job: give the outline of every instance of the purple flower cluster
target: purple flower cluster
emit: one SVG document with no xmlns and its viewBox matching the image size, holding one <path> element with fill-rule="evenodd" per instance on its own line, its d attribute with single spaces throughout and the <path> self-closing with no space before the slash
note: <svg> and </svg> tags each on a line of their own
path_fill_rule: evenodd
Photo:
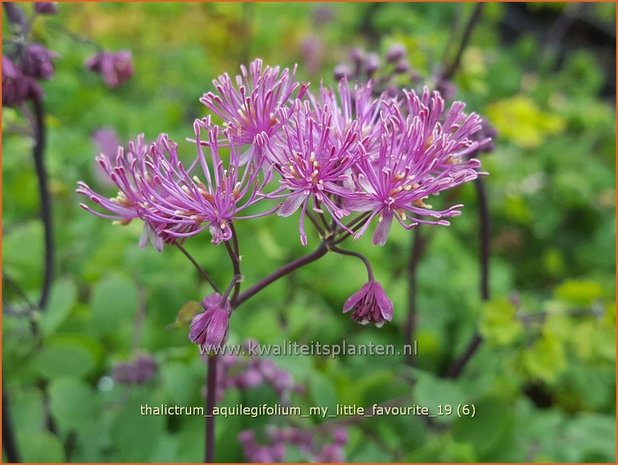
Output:
<svg viewBox="0 0 618 465">
<path fill-rule="evenodd" d="M 34 9 L 36 13 L 44 15 L 52 15 L 58 13 L 58 7 L 57 2 L 34 2 Z"/>
<path fill-rule="evenodd" d="M 430 197 L 478 177 L 480 164 L 470 156 L 485 140 L 473 140 L 483 125 L 480 116 L 464 112 L 464 103 L 456 102 L 448 109 L 439 93 L 406 91 L 404 99 L 390 97 L 385 93 L 375 97 L 372 84 L 351 86 L 344 78 L 335 89 L 322 86 L 316 95 L 307 92 L 308 85 L 295 80 L 295 70 L 266 66 L 258 58 L 233 79 L 225 73 L 213 82 L 216 92 L 207 92 L 200 101 L 224 123 L 222 129 L 214 124 L 209 116 L 193 123 L 195 159 L 186 165 L 179 160 L 179 146 L 164 135 L 148 146 L 141 139 L 127 150 L 120 150 L 113 161 L 103 154 L 99 158 L 102 167 L 119 188 L 119 196 L 110 199 L 94 192 L 82 182 L 77 190 L 108 212 L 102 213 L 83 205 L 89 212 L 125 223 L 139 217 L 146 225 L 146 233 L 160 250 L 162 243 L 175 244 L 208 228 L 216 245 L 232 237 L 231 224 L 235 221 L 262 216 L 277 211 L 280 216 L 289 216 L 300 210 L 299 231 L 302 244 L 306 244 L 305 217 L 322 216 L 325 224 L 330 221 L 335 227 L 360 237 L 374 220 L 378 223 L 373 238 L 374 245 L 384 245 L 394 218 L 407 230 L 420 223 L 449 225 L 447 218 L 460 214 L 461 204 L 442 210 L 434 210 L 425 201 Z M 269 199 L 278 201 L 274 208 L 243 216 L 239 214 L 246 208 Z M 343 220 L 356 211 L 361 219 L 354 232 Z M 222 157 L 222 150 L 230 151 L 229 157 Z M 270 180 L 278 174 L 278 186 Z"/>
<path fill-rule="evenodd" d="M 218 401 L 222 400 L 226 392 L 231 389 L 248 390 L 264 385 L 268 385 L 275 392 L 282 402 L 287 401 L 293 392 L 302 392 L 303 386 L 295 383 L 291 374 L 281 369 L 271 360 L 258 355 L 257 349 L 259 344 L 250 340 L 243 343 L 243 355 L 233 355 L 229 354 L 221 355 L 217 367 L 218 372 L 217 377 L 216 397 Z"/>
<path fill-rule="evenodd" d="M 143 384 L 151 380 L 156 375 L 158 366 L 156 361 L 149 355 L 145 354 L 141 354 L 132 361 L 118 363 L 113 367 L 112 374 L 114 381 L 120 384 L 130 385 L 137 384 Z"/>
<path fill-rule="evenodd" d="M 195 122 L 198 156 L 188 168 L 179 160 L 178 145 L 162 133 L 154 143 L 146 144 L 142 135 L 126 149 L 120 147 L 115 157 L 111 158 L 102 153 L 97 159 L 102 169 L 119 188 L 118 196 L 110 198 L 97 193 L 84 182 L 79 182 L 77 192 L 88 197 L 90 201 L 107 211 L 100 212 L 83 203 L 81 207 L 98 216 L 114 220 L 124 225 L 136 218 L 144 220 L 145 228 L 140 243 L 142 247 L 150 240 L 159 251 L 164 243 L 175 244 L 208 228 L 215 244 L 231 238 L 230 226 L 233 220 L 242 218 L 237 214 L 259 200 L 257 176 L 260 172 L 252 165 L 241 167 L 240 154 L 233 148 L 226 167 L 220 155 L 217 138 L 219 129 L 215 127 L 208 130 L 209 164 L 206 159 L 200 137 L 202 129 L 211 125 L 207 119 Z"/>
<path fill-rule="evenodd" d="M 16 107 L 32 99 L 42 98 L 43 92 L 38 81 L 51 79 L 55 70 L 53 61 L 58 55 L 40 44 L 32 43 L 16 48 L 10 59 L 7 55 L 2 55 L 2 97 L 3 105 L 10 107 Z"/>
<path fill-rule="evenodd" d="M 347 431 L 343 428 L 337 428 L 327 437 L 328 431 L 320 432 L 314 430 L 295 427 L 281 427 L 269 426 L 266 430 L 266 443 L 262 444 L 258 443 L 255 432 L 251 430 L 245 430 L 239 433 L 238 440 L 242 447 L 246 460 L 253 463 L 280 463 L 285 462 L 287 450 L 294 447 L 308 462 L 329 463 L 343 462 L 345 458 L 344 449 L 348 439 Z"/>
<path fill-rule="evenodd" d="M 2 60 L 2 105 L 9 107 L 17 107 L 29 101 L 42 98 L 43 92 L 40 81 L 48 80 L 55 74 L 55 67 L 53 61 L 58 55 L 39 43 L 30 42 L 28 33 L 30 29 L 28 22 L 32 22 L 37 14 L 48 15 L 57 13 L 59 7 L 53 2 L 35 2 L 33 5 L 34 15 L 28 19 L 21 7 L 11 4 L 7 5 L 6 12 L 8 21 L 14 28 L 15 34 L 4 42 Z"/>
<path fill-rule="evenodd" d="M 398 81 L 402 75 L 407 75 L 411 82 L 415 82 L 418 76 L 412 71 L 407 58 L 407 50 L 402 44 L 396 43 L 391 46 L 382 57 L 376 53 L 372 53 L 360 48 L 353 48 L 349 54 L 349 61 L 340 63 L 334 68 L 334 75 L 335 79 L 340 80 L 344 78 L 354 81 L 365 82 L 372 81 L 374 84 L 374 91 L 379 94 L 384 91 L 389 94 L 393 95 L 398 93 L 398 87 L 394 82 L 397 77 Z"/>
<path fill-rule="evenodd" d="M 3 106 L 12 107 L 16 107 L 31 99 L 40 98 L 42 95 L 42 89 L 33 77 L 24 75 L 21 69 L 7 56 L 2 55 L 2 98 Z"/>
<path fill-rule="evenodd" d="M 85 64 L 88 69 L 96 73 L 101 75 L 106 85 L 110 88 L 115 88 L 121 86 L 131 78 L 134 73 L 134 69 L 132 57 L 132 53 L 127 50 L 122 50 L 117 52 L 102 51 L 89 58 Z"/>
</svg>

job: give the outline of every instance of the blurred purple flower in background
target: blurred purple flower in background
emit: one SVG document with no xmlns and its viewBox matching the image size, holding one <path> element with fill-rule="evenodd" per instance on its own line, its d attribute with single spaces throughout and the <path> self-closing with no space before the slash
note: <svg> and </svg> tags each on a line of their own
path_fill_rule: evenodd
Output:
<svg viewBox="0 0 618 465">
<path fill-rule="evenodd" d="M 112 52 L 102 51 L 93 56 L 86 61 L 86 67 L 92 71 L 99 74 L 103 77 L 104 81 L 108 87 L 115 88 L 123 84 L 129 80 L 134 73 L 134 69 L 132 57 L 132 53 L 127 50 L 122 50 L 117 52 Z"/>
<path fill-rule="evenodd" d="M 319 27 L 324 25 L 331 21 L 336 17 L 335 12 L 331 5 L 323 4 L 318 4 L 314 9 L 312 15 L 312 22 L 315 27 Z"/>
<path fill-rule="evenodd" d="M 26 45 L 23 56 L 22 69 L 23 73 L 36 79 L 40 79 L 45 80 L 50 79 L 53 75 L 55 70 L 52 60 L 58 56 L 58 55 L 40 44 L 33 43 Z"/>
<path fill-rule="evenodd" d="M 390 46 L 385 55 L 385 58 L 388 63 L 398 63 L 406 57 L 407 53 L 406 47 L 401 44 L 397 43 Z"/>
<path fill-rule="evenodd" d="M 36 13 L 46 15 L 52 15 L 58 13 L 59 9 L 57 2 L 34 2 L 34 9 Z"/>
<path fill-rule="evenodd" d="M 97 157 L 102 154 L 108 157 L 108 158 L 113 156 L 121 145 L 117 134 L 115 130 L 111 128 L 99 128 L 91 135 L 91 140 L 95 147 Z M 95 157 L 93 168 L 93 174 L 102 185 L 110 187 L 114 185 L 114 183 L 108 174 L 97 161 Z"/>
<path fill-rule="evenodd" d="M 317 74 L 321 68 L 324 55 L 324 45 L 319 36 L 312 34 L 303 40 L 300 45 L 301 52 L 307 73 L 312 74 Z"/>
<path fill-rule="evenodd" d="M 112 378 L 119 384 L 131 385 L 134 384 L 143 384 L 151 380 L 156 375 L 158 366 L 153 357 L 147 354 L 140 354 L 134 361 L 117 363 L 112 370 Z"/>
<path fill-rule="evenodd" d="M 12 107 L 16 107 L 30 99 L 42 97 L 42 90 L 36 80 L 30 77 L 24 75 L 11 59 L 3 55 L 2 58 L 2 98 L 3 106 Z"/>
<path fill-rule="evenodd" d="M 270 424 L 266 429 L 266 442 L 262 444 L 258 443 L 255 432 L 251 430 L 241 431 L 238 436 L 238 441 L 242 447 L 246 459 L 253 463 L 266 463 L 270 462 L 279 463 L 285 462 L 287 449 L 296 449 L 294 456 L 301 455 L 308 462 L 328 463 L 343 462 L 345 458 L 344 448 L 347 443 L 347 432 L 344 428 L 340 427 L 332 431 L 328 430 L 320 430 L 310 427 L 306 429 L 294 426 L 278 427 Z"/>
<path fill-rule="evenodd" d="M 191 322 L 189 338 L 192 342 L 200 346 L 201 353 L 209 353 L 215 348 L 221 347 L 226 341 L 228 336 L 229 320 L 232 310 L 229 300 L 220 294 L 215 293 L 204 298 L 202 304 L 204 311 L 195 316 Z"/>
<path fill-rule="evenodd" d="M 382 287 L 377 281 L 370 279 L 362 288 L 347 299 L 343 307 L 343 313 L 352 312 L 351 316 L 354 321 L 364 325 L 370 323 L 380 327 L 387 321 L 391 321 L 393 316 L 393 305 Z"/>
<path fill-rule="evenodd" d="M 220 362 L 217 366 L 218 372 L 217 378 L 216 395 L 217 400 L 221 401 L 228 390 L 237 389 L 242 391 L 256 388 L 265 385 L 269 386 L 277 395 L 281 402 L 287 402 L 292 393 L 299 393 L 303 391 L 303 386 L 294 382 L 292 375 L 279 367 L 271 360 L 260 355 L 259 346 L 256 341 L 248 340 L 242 344 L 243 353 L 238 355 L 226 354 L 220 355 Z"/>
</svg>

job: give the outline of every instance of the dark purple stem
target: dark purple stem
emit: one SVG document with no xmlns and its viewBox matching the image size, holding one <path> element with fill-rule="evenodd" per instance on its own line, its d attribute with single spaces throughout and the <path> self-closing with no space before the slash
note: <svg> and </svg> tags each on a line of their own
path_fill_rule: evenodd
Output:
<svg viewBox="0 0 618 465">
<path fill-rule="evenodd" d="M 441 76 L 445 80 L 450 80 L 456 73 L 460 65 L 463 54 L 468 44 L 474 30 L 481 16 L 482 11 L 484 7 L 484 3 L 477 3 L 465 27 L 459 47 L 453 60 L 449 66 L 447 66 Z"/>
<path fill-rule="evenodd" d="M 329 248 L 334 252 L 343 255 L 352 256 L 357 258 L 363 262 L 366 268 L 368 276 L 368 281 L 374 281 L 374 274 L 371 265 L 369 261 L 365 256 L 360 253 L 339 248 L 340 247 L 332 246 Z"/>
<path fill-rule="evenodd" d="M 3 2 L 8 21 L 13 24 L 20 27 L 20 34 L 24 34 L 27 23 L 22 9 L 18 7 L 11 2 Z"/>
<path fill-rule="evenodd" d="M 234 275 L 234 289 L 232 299 L 231 298 L 232 303 L 235 302 L 239 294 L 242 280 L 241 277 L 242 276 L 240 266 L 240 253 L 238 239 L 233 225 L 230 225 L 232 233 L 232 245 L 230 245 L 229 241 L 225 241 L 225 247 L 228 252 L 230 259 L 232 263 Z"/>
<path fill-rule="evenodd" d="M 44 243 L 45 251 L 42 287 L 39 303 L 39 307 L 43 312 L 46 307 L 53 278 L 54 258 L 53 227 L 52 219 L 51 202 L 48 186 L 48 180 L 44 162 L 44 154 L 46 143 L 45 111 L 42 101 L 38 96 L 31 100 L 34 113 L 33 128 L 35 141 L 33 149 L 33 156 L 38 184 L 39 195 L 41 207 L 41 218 L 44 228 Z M 3 3 L 8 20 L 13 24 L 20 27 L 20 34 L 27 35 L 28 26 L 22 9 L 9 2 Z"/>
<path fill-rule="evenodd" d="M 214 463 L 215 447 L 215 417 L 213 413 L 216 403 L 217 369 L 218 355 L 216 354 L 208 356 L 207 382 L 206 403 L 206 421 L 205 444 L 205 463 Z"/>
<path fill-rule="evenodd" d="M 34 121 L 35 143 L 33 150 L 33 155 L 38 184 L 39 194 L 41 206 L 41 217 L 44 227 L 44 241 L 45 249 L 43 282 L 39 305 L 40 309 L 44 310 L 47 304 L 50 290 L 53 278 L 54 258 L 53 226 L 51 200 L 48 187 L 48 180 L 44 162 L 44 153 L 46 141 L 46 131 L 44 119 L 44 109 L 42 101 L 38 98 L 34 98 L 32 101 L 34 112 Z"/>
<path fill-rule="evenodd" d="M 483 177 L 478 177 L 475 182 L 476 191 L 478 202 L 478 210 L 480 229 L 480 252 L 479 256 L 480 262 L 480 289 L 481 299 L 486 302 L 490 297 L 489 283 L 490 233 L 491 227 L 488 200 Z M 482 338 L 478 331 L 476 331 L 467 345 L 464 351 L 449 369 L 446 376 L 453 379 L 458 378 L 481 344 Z"/>
<path fill-rule="evenodd" d="M 215 292 L 221 293 L 219 288 L 214 281 L 210 275 L 180 243 L 176 243 L 176 247 L 185 255 L 196 269 L 202 278 L 206 280 L 210 285 Z"/>
<path fill-rule="evenodd" d="M 2 440 L 4 452 L 8 463 L 19 463 L 20 461 L 16 440 L 13 430 L 10 412 L 10 404 L 8 394 L 3 384 L 2 391 Z"/>
<path fill-rule="evenodd" d="M 416 299 L 417 291 L 417 276 L 418 266 L 426 245 L 428 238 L 423 236 L 420 226 L 418 226 L 413 229 L 411 251 L 407 269 L 408 277 L 408 310 L 405 328 L 404 329 L 404 344 L 412 344 L 415 332 L 417 319 L 417 303 Z M 406 355 L 406 364 L 413 366 L 415 357 L 411 354 Z"/>
<path fill-rule="evenodd" d="M 270 275 L 260 281 L 250 288 L 240 294 L 236 300 L 235 307 L 237 307 L 275 281 L 303 266 L 308 264 L 320 258 L 326 254 L 328 250 L 327 242 L 322 242 L 314 252 L 299 258 L 285 265 Z"/>
</svg>

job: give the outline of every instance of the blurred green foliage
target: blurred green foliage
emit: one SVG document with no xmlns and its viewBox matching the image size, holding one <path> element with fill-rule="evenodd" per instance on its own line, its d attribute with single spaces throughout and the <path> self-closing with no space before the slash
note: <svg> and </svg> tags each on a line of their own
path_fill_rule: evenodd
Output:
<svg viewBox="0 0 618 465">
<path fill-rule="evenodd" d="M 615 108 L 599 98 L 606 72 L 590 50 L 570 52 L 557 70 L 549 52 L 540 60 L 541 39 L 526 33 L 508 45 L 501 43 L 498 30 L 506 5 L 488 4 L 456 79 L 458 98 L 468 102 L 470 109 L 487 116 L 500 133 L 494 153 L 483 157 L 492 218 L 491 301 L 481 304 L 479 292 L 476 201 L 473 187 L 465 186 L 456 194 L 466 207 L 450 228 L 426 230 L 431 240 L 418 272 L 418 355 L 415 368 L 404 367 L 401 357 L 279 357 L 274 360 L 308 390 L 292 400 L 295 405 L 373 404 L 402 396 L 419 405 L 476 404 L 476 418 L 439 417 L 437 429 L 416 417 L 377 417 L 352 426 L 346 452 L 348 461 L 615 461 Z M 442 59 L 453 20 L 469 16 L 470 4 L 331 4 L 332 20 L 321 25 L 311 24 L 316 4 L 62 3 L 60 15 L 36 20 L 33 36 L 60 54 L 55 78 L 45 85 L 49 142 L 46 155 L 52 185 L 58 264 L 48 312 L 36 316 L 42 339 L 33 339 L 27 319 L 4 314 L 4 372 L 18 440 L 25 461 L 200 461 L 203 451 L 203 418 L 139 416 L 139 404 L 201 405 L 205 366 L 183 328 L 168 329 L 185 303 L 199 300 L 209 291 L 177 250 L 137 249 L 140 225 L 121 227 L 84 213 L 73 190 L 80 178 L 109 191 L 95 180 L 93 132 L 101 127 L 113 127 L 124 141 L 143 131 L 149 139 L 164 131 L 181 142 L 189 135 L 192 119 L 205 113 L 197 100 L 217 75 L 257 56 L 286 67 L 298 62 L 300 78 L 330 83 L 332 68 L 354 44 L 384 51 L 395 41 L 407 45 L 411 66 L 423 76 L 433 71 Z M 368 256 L 395 305 L 394 321 L 380 329 L 356 326 L 339 310 L 346 298 L 363 284 L 364 271 L 352 258 L 328 256 L 276 283 L 235 313 L 231 321 L 231 343 L 253 338 L 264 344 L 297 341 L 401 344 L 407 306 L 407 264 L 412 234 L 395 229 L 386 248 L 373 248 L 366 236 L 352 246 Z M 35 300 L 40 288 L 42 237 L 30 140 L 18 132 L 28 122 L 20 113 L 3 108 L 3 270 Z M 237 225 L 247 283 L 252 283 L 282 263 L 303 254 L 294 220 L 271 217 Z M 130 48 L 135 58 L 136 76 L 124 87 L 111 91 L 82 65 L 95 48 L 71 40 L 65 29 L 83 35 L 112 50 Z M 308 426 L 321 419 L 218 419 L 218 461 L 243 461 L 236 434 L 243 429 L 290 421 Z M 128 388 L 114 384 L 109 375 L 112 366 L 141 350 L 153 354 L 160 367 L 156 378 L 143 386 Z M 207 234 L 189 241 L 188 248 L 221 284 L 232 276 L 224 251 L 211 245 Z M 441 377 L 478 327 L 486 342 L 457 381 Z M 319 72 L 311 74 L 303 65 L 302 41 L 317 37 L 321 43 Z M 247 395 L 229 392 L 223 403 L 275 401 L 268 393 L 257 390 Z M 613 21 L 615 4 L 596 5 L 599 20 Z M 134 333 L 138 309 L 147 309 L 139 341 Z M 531 8 L 563 9 L 559 3 Z M 3 295 L 15 298 L 7 285 Z"/>
</svg>

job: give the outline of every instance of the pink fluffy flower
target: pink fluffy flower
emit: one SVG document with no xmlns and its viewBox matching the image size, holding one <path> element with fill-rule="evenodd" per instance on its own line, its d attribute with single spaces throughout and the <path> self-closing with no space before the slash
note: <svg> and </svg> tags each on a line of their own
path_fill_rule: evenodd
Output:
<svg viewBox="0 0 618 465">
<path fill-rule="evenodd" d="M 330 107 L 332 114 L 331 122 L 333 135 L 340 141 L 345 140 L 346 133 L 353 123 L 358 125 L 360 141 L 367 153 L 375 151 L 380 138 L 381 129 L 380 116 L 389 112 L 393 100 L 383 95 L 377 98 L 373 96 L 373 84 L 369 82 L 365 84 L 357 84 L 351 85 L 345 77 L 340 80 L 336 89 L 321 85 L 320 92 L 316 97 L 310 94 L 310 98 L 317 112 L 321 111 L 322 107 Z"/>
<path fill-rule="evenodd" d="M 441 211 L 434 211 L 425 201 L 428 197 L 476 179 L 479 174 L 480 164 L 478 160 L 469 158 L 469 154 L 475 152 L 483 142 L 473 141 L 472 136 L 481 129 L 481 119 L 475 113 L 465 114 L 463 102 L 456 102 L 445 113 L 444 101 L 437 92 L 430 94 L 426 88 L 420 96 L 413 92 L 406 92 L 408 116 L 404 117 L 399 110 L 393 112 L 382 120 L 378 151 L 375 157 L 365 157 L 359 160 L 354 177 L 357 195 L 348 205 L 351 210 L 370 213 L 368 218 L 355 237 L 360 237 L 375 217 L 379 221 L 372 238 L 375 245 L 383 245 L 387 240 L 393 218 L 408 230 L 420 223 L 448 225 L 446 218 L 459 215 L 462 205 L 456 205 Z"/>
<path fill-rule="evenodd" d="M 358 123 L 354 122 L 340 134 L 334 132 L 332 109 L 327 105 L 320 107 L 318 111 L 314 111 L 309 102 L 297 101 L 287 123 L 269 152 L 268 159 L 281 177 L 281 188 L 269 197 L 285 199 L 277 214 L 286 217 L 301 209 L 299 228 L 301 241 L 306 246 L 307 238 L 304 228 L 304 217 L 308 208 L 320 214 L 326 211 L 339 225 L 341 218 L 349 214 L 334 197 L 346 198 L 352 193 L 342 186 L 351 168 L 362 154 L 362 149 L 359 144 Z"/>
<path fill-rule="evenodd" d="M 160 135 L 155 142 L 147 146 L 141 137 L 126 150 L 120 147 L 114 160 L 102 153 L 97 159 L 102 169 L 119 188 L 119 194 L 114 198 L 109 198 L 97 193 L 83 182 L 78 183 L 77 192 L 84 195 L 108 212 L 99 212 L 84 204 L 80 205 L 94 215 L 115 220 L 121 224 L 127 224 L 137 217 L 145 222 L 144 236 L 140 244 L 144 245 L 147 239 L 151 239 L 157 249 L 161 250 L 163 243 L 176 244 L 209 228 L 214 244 L 230 239 L 232 235 L 231 224 L 233 220 L 256 217 L 267 213 L 241 217 L 238 213 L 262 199 L 260 189 L 268 180 L 268 176 L 260 180 L 258 169 L 252 165 L 241 168 L 238 153 L 232 146 L 229 162 L 224 164 L 218 149 L 218 127 L 208 129 L 209 158 L 204 154 L 201 139 L 202 129 L 211 127 L 209 119 L 196 121 L 194 127 L 197 140 L 197 156 L 188 168 L 180 160 L 177 144 L 166 135 Z"/>
<path fill-rule="evenodd" d="M 241 74 L 236 76 L 233 81 L 226 72 L 213 81 L 216 92 L 206 92 L 200 100 L 207 108 L 223 120 L 224 125 L 228 131 L 230 141 L 237 145 L 252 145 L 249 155 L 254 155 L 260 162 L 262 149 L 268 145 L 271 137 L 279 130 L 285 122 L 281 120 L 279 110 L 286 107 L 295 98 L 302 98 L 307 88 L 307 84 L 302 84 L 295 80 L 296 66 L 291 71 L 287 68 L 282 70 L 277 66 L 264 66 L 262 59 L 256 59 L 250 63 L 248 69 L 241 65 Z"/>
</svg>

